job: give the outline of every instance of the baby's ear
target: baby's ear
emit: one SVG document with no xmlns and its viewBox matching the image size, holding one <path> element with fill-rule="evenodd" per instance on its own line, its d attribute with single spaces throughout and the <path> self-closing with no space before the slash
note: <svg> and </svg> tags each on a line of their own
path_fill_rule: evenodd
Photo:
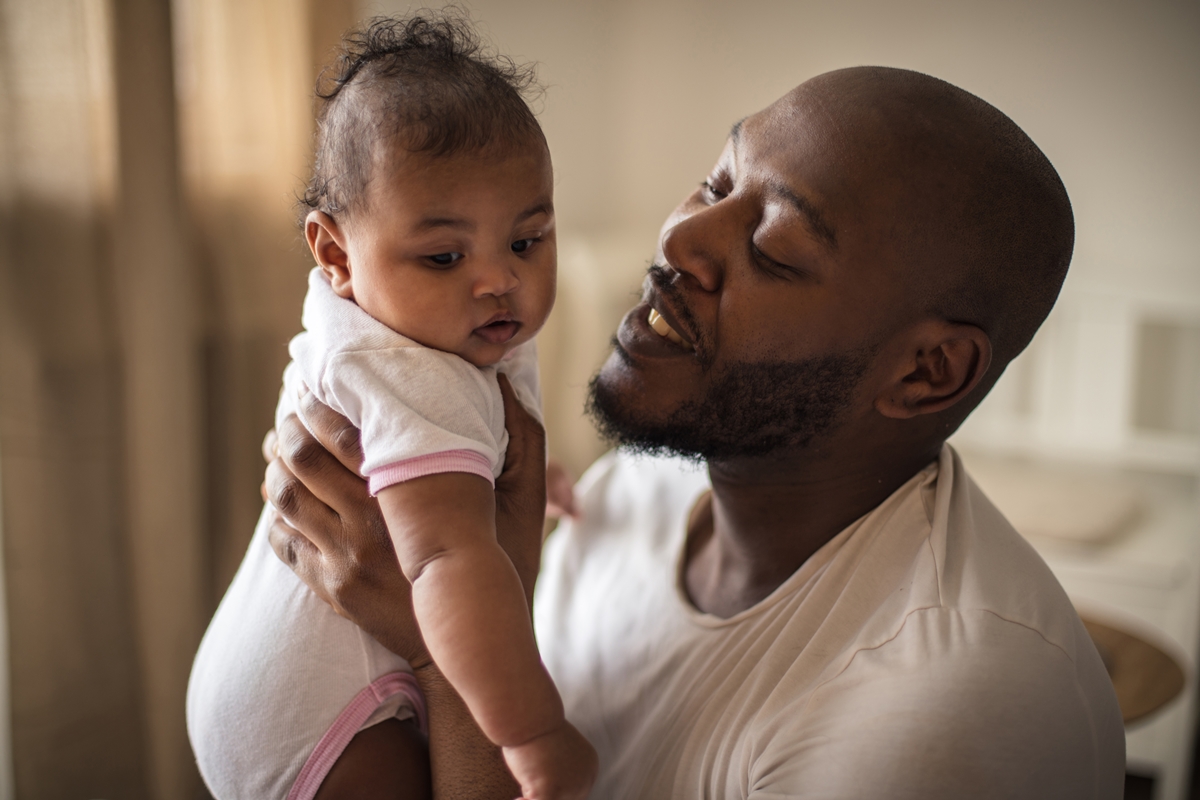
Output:
<svg viewBox="0 0 1200 800">
<path fill-rule="evenodd" d="M 351 267 L 344 232 L 333 218 L 325 212 L 314 210 L 309 213 L 305 221 L 305 236 L 315 260 L 328 278 L 335 293 L 346 299 L 354 299 L 351 284 Z"/>
</svg>

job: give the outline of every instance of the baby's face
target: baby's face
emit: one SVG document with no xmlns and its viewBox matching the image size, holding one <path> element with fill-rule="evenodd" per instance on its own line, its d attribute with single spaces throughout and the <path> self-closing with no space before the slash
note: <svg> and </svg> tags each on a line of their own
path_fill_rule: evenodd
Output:
<svg viewBox="0 0 1200 800">
<path fill-rule="evenodd" d="M 552 170 L 548 153 L 540 143 L 504 156 L 467 155 L 437 158 L 400 152 L 390 166 L 380 167 L 368 187 L 368 204 L 342 227 L 320 214 L 334 228 L 323 237 L 313 230 L 314 211 L 306 225 L 310 245 L 338 295 L 354 300 L 374 318 L 423 345 L 459 355 L 477 366 L 493 365 L 514 348 L 536 336 L 553 306 L 556 288 L 556 242 Z"/>
</svg>

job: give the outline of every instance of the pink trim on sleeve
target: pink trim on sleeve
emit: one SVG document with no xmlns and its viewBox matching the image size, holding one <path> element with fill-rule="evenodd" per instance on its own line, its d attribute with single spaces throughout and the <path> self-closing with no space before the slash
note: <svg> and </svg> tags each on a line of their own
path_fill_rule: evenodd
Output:
<svg viewBox="0 0 1200 800">
<path fill-rule="evenodd" d="M 452 472 L 462 472 L 482 476 L 494 487 L 494 477 L 490 461 L 483 455 L 475 451 L 462 449 L 445 451 L 415 457 L 386 465 L 375 470 L 368 476 L 371 496 L 392 485 L 428 475 Z"/>
<path fill-rule="evenodd" d="M 353 738 L 379 706 L 398 694 L 404 694 L 410 702 L 421 732 L 428 736 L 428 727 L 424 697 L 414 676 L 406 672 L 391 672 L 377 679 L 358 693 L 342 711 L 317 744 L 305 763 L 287 796 L 287 800 L 312 800 L 329 771 Z"/>
</svg>

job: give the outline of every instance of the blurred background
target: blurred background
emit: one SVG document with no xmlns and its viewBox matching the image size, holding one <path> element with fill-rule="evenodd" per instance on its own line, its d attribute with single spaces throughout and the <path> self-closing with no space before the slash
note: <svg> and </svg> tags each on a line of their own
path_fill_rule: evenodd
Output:
<svg viewBox="0 0 1200 800">
<path fill-rule="evenodd" d="M 312 84 L 344 31 L 365 16 L 409 11 L 405 3 L 358 0 L 0 0 L 0 589 L 0 798 L 204 798 L 187 742 L 182 703 L 191 659 L 209 617 L 236 568 L 261 506 L 259 441 L 269 427 L 289 338 L 297 331 L 309 257 L 295 226 L 294 198 L 306 178 L 313 125 Z M 578 474 L 604 449 L 581 412 L 586 383 L 639 284 L 664 216 L 707 174 L 732 123 L 819 72 L 864 63 L 927 71 L 979 95 L 1012 116 L 1050 156 L 1072 194 L 1078 230 L 1074 264 L 1055 314 L 956 439 L 986 489 L 1045 556 L 1093 627 L 1112 672 L 1144 700 L 1140 723 L 1129 710 L 1130 797 L 1183 798 L 1189 790 L 1200 601 L 1200 259 L 1200 4 L 1194 1 L 1012 0 L 813 0 L 467 0 L 462 4 L 501 53 L 538 64 L 545 92 L 536 105 L 555 159 L 560 245 L 560 300 L 541 340 L 549 445 Z"/>
</svg>

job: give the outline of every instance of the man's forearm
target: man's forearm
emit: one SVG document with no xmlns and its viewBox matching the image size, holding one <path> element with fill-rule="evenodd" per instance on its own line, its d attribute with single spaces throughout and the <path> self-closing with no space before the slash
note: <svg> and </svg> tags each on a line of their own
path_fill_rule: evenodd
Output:
<svg viewBox="0 0 1200 800">
<path fill-rule="evenodd" d="M 485 800 L 511 800 L 522 793 L 506 767 L 499 749 L 484 736 L 458 694 L 435 666 L 431 665 L 417 671 L 416 676 L 424 693 L 428 707 L 429 745 L 434 800 L 465 798 Z"/>
</svg>

